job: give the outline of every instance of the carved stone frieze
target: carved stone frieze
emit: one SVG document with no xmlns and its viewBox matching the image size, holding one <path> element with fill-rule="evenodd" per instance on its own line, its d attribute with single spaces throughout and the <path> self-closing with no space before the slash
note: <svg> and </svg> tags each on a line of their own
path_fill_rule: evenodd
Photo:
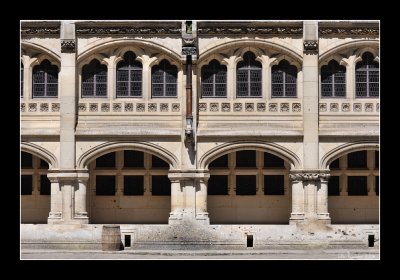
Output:
<svg viewBox="0 0 400 280">
<path fill-rule="evenodd" d="M 130 34 L 139 34 L 143 35 L 154 34 L 172 34 L 181 35 L 181 29 L 179 28 L 158 27 L 154 26 L 139 27 L 117 26 L 103 26 L 101 27 L 80 27 L 76 28 L 76 35 L 107 35 Z"/>
<path fill-rule="evenodd" d="M 198 27 L 198 34 L 204 35 L 221 34 L 253 34 L 276 35 L 303 35 L 303 27 L 283 26 L 275 27 L 277 26 L 271 27 L 246 27 L 238 26 L 222 27 L 213 27 Z"/>
<path fill-rule="evenodd" d="M 297 173 L 289 174 L 290 179 L 293 181 L 311 181 L 328 180 L 331 174 L 327 173 L 308 172 L 299 172 L 301 173 Z"/>
<path fill-rule="evenodd" d="M 379 36 L 379 28 L 377 27 L 335 27 L 337 28 L 331 27 L 320 27 L 319 30 L 319 34 L 321 35 L 325 35 L 334 36 L 332 35 L 341 36 L 339 35 L 346 36 L 353 35 L 360 36 L 364 36 L 366 35 L 371 36 Z"/>
</svg>

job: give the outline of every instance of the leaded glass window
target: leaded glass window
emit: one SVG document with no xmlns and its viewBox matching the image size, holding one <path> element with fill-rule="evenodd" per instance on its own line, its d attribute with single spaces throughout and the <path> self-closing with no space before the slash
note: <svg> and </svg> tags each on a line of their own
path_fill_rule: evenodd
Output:
<svg viewBox="0 0 400 280">
<path fill-rule="evenodd" d="M 216 60 L 212 60 L 209 64 L 202 67 L 202 71 L 201 75 L 202 79 L 201 83 L 202 85 L 202 97 L 226 97 L 227 77 L 227 70 L 226 66 L 222 65 L 218 62 Z"/>
<path fill-rule="evenodd" d="M 33 98 L 37 98 L 58 97 L 58 67 L 52 64 L 48 60 L 44 60 L 41 64 L 34 67 L 33 69 L 32 82 Z"/>
<path fill-rule="evenodd" d="M 177 97 L 177 67 L 171 64 L 165 59 L 160 62 L 160 64 L 152 67 L 152 97 Z"/>
<path fill-rule="evenodd" d="M 101 65 L 99 61 L 94 59 L 88 64 L 82 67 L 82 97 L 107 97 L 107 68 L 105 65 Z"/>
<path fill-rule="evenodd" d="M 297 69 L 294 65 L 290 65 L 288 61 L 282 60 L 278 65 L 274 65 L 271 70 L 272 72 L 272 97 L 297 97 Z"/>
<path fill-rule="evenodd" d="M 362 60 L 356 64 L 356 97 L 363 98 L 373 97 L 379 98 L 379 63 L 374 61 L 374 58 L 372 54 L 367 52 L 362 55 Z"/>
<path fill-rule="evenodd" d="M 321 67 L 321 97 L 346 97 L 346 67 L 339 65 L 334 59 L 328 63 L 330 64 Z"/>
<path fill-rule="evenodd" d="M 243 61 L 241 61 L 237 64 L 236 79 L 236 94 L 238 98 L 243 97 L 262 97 L 262 66 L 260 62 L 256 61 L 255 56 L 252 52 L 246 52 L 243 57 Z"/>
<path fill-rule="evenodd" d="M 117 98 L 128 97 L 142 97 L 142 64 L 138 61 L 135 60 L 137 55 L 130 51 L 124 54 L 124 60 L 119 62 L 117 65 Z"/>
</svg>

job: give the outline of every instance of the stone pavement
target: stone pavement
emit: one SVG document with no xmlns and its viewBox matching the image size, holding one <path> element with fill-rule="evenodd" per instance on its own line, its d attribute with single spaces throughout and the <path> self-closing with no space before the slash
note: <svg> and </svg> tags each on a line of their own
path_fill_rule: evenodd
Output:
<svg viewBox="0 0 400 280">
<path fill-rule="evenodd" d="M 375 249 L 364 249 L 360 250 L 352 249 L 297 250 L 257 250 L 253 249 L 241 250 L 129 250 L 110 252 L 105 252 L 98 250 L 87 250 L 83 251 L 71 250 L 29 250 L 25 249 L 21 251 L 21 260 L 38 259 L 82 259 L 86 260 L 93 259 L 108 259 L 112 260 L 123 259 L 150 259 L 154 260 L 161 259 L 197 259 L 202 260 L 225 259 L 254 259 L 252 260 L 261 259 L 327 259 L 325 260 L 368 259 L 379 260 L 379 250 Z"/>
</svg>

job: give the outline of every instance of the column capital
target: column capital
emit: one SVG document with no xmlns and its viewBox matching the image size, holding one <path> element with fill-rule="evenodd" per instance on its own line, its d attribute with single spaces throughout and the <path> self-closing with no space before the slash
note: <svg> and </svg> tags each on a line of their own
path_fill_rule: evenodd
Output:
<svg viewBox="0 0 400 280">
<path fill-rule="evenodd" d="M 50 182 L 71 181 L 76 181 L 74 180 L 80 181 L 78 182 L 85 181 L 86 182 L 89 178 L 89 171 L 84 169 L 80 170 L 70 169 L 51 169 L 53 170 L 49 170 L 47 176 L 50 181 Z"/>
<path fill-rule="evenodd" d="M 319 181 L 321 180 L 326 181 L 330 178 L 329 170 L 292 170 L 290 175 L 289 176 L 292 181 Z"/>
<path fill-rule="evenodd" d="M 307 54 L 318 54 L 318 41 L 316 40 L 305 40 L 303 43 L 303 52 Z"/>
<path fill-rule="evenodd" d="M 206 172 L 201 171 L 199 172 L 195 170 L 171 170 L 173 171 L 169 172 L 168 177 L 171 181 L 184 181 L 195 180 L 208 181 L 210 174 L 207 170 Z"/>
</svg>

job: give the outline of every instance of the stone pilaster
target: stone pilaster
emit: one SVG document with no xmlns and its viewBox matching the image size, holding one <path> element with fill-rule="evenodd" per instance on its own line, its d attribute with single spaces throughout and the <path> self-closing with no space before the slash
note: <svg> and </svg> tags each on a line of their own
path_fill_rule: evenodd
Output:
<svg viewBox="0 0 400 280">
<path fill-rule="evenodd" d="M 292 184 L 292 210 L 290 218 L 290 224 L 300 221 L 304 220 L 304 192 L 302 178 L 299 174 L 289 174 Z"/>
<path fill-rule="evenodd" d="M 74 194 L 75 200 L 74 219 L 79 220 L 81 220 L 81 223 L 87 223 L 89 222 L 86 202 L 87 196 L 87 185 L 89 177 L 89 174 L 87 170 L 85 171 L 81 171 L 76 173 L 77 175 L 77 182 L 75 192 L 75 196 Z"/>
<path fill-rule="evenodd" d="M 171 181 L 171 211 L 169 221 L 170 224 L 180 223 L 184 220 L 192 220 L 203 223 L 209 224 L 209 221 L 207 209 L 207 182 L 209 177 L 209 173 L 198 172 L 200 173 L 188 171 L 175 171 L 168 174 L 168 176 Z"/>
<path fill-rule="evenodd" d="M 318 25 L 316 21 L 304 21 L 304 34 L 303 43 L 304 47 L 303 62 L 303 105 L 304 103 L 303 126 L 304 135 L 303 142 L 303 159 L 304 169 L 319 169 L 319 130 L 318 107 L 319 99 L 318 54 Z"/>
<path fill-rule="evenodd" d="M 49 214 L 48 223 L 55 224 L 85 224 L 89 223 L 86 205 L 86 187 L 89 176 L 88 172 L 86 170 L 77 172 L 74 170 L 53 170 L 48 173 L 48 177 L 51 182 L 51 209 Z"/>
<path fill-rule="evenodd" d="M 325 223 L 330 223 L 330 219 L 328 211 L 328 195 L 327 184 L 330 174 L 325 170 L 297 170 L 290 173 L 290 178 L 292 181 L 292 212 L 290 220 L 290 223 L 313 220 L 314 221 L 319 220 Z"/>
<path fill-rule="evenodd" d="M 320 187 L 318 188 L 317 197 L 317 210 L 318 220 L 326 220 L 327 223 L 330 223 L 330 216 L 328 210 L 328 181 L 330 177 L 330 173 L 323 173 L 321 174 L 320 175 Z"/>
<path fill-rule="evenodd" d="M 53 173 L 48 173 L 47 177 L 51 183 L 51 189 L 50 206 L 50 210 L 48 220 L 48 224 L 53 224 L 60 223 L 62 220 L 62 194 L 57 175 Z"/>
</svg>

